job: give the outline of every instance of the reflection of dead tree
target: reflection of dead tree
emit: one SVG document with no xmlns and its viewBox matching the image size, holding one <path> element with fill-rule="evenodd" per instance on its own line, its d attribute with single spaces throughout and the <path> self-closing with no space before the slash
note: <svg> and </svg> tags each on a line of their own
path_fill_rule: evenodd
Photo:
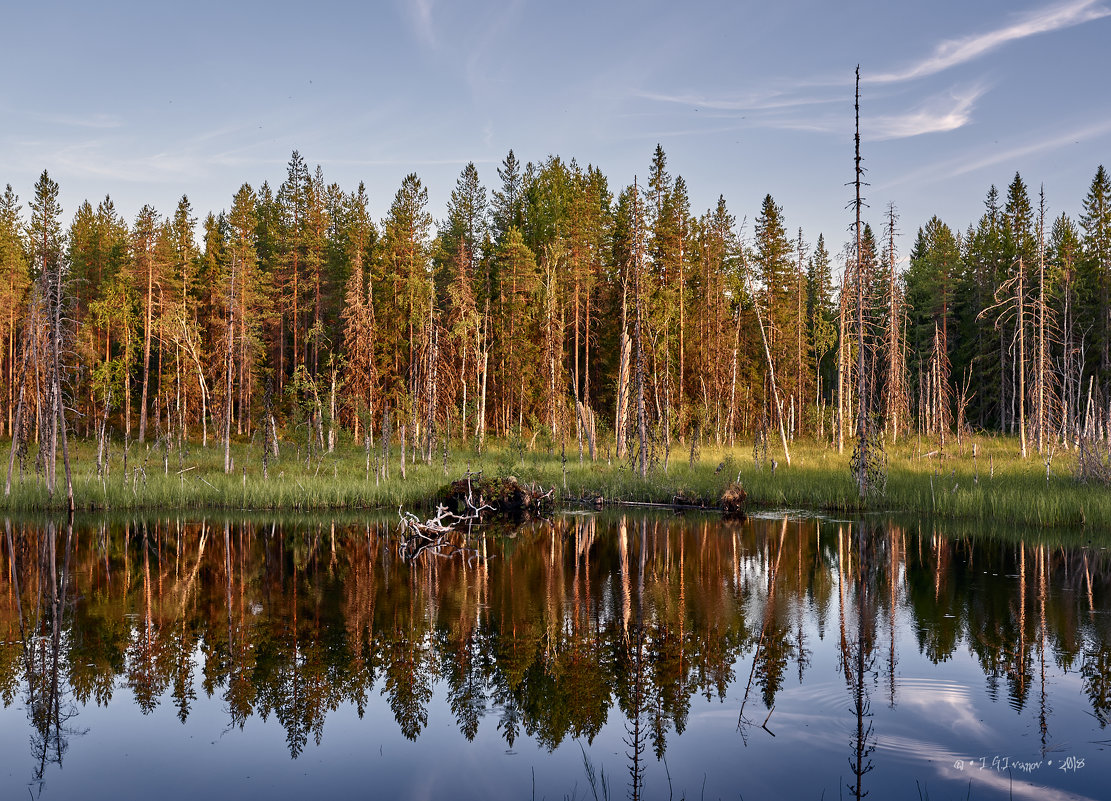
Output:
<svg viewBox="0 0 1111 801">
<path fill-rule="evenodd" d="M 747 745 L 746 727 L 753 724 L 744 715 L 744 710 L 750 695 L 762 651 L 765 647 L 768 631 L 772 626 L 774 619 L 775 590 L 779 573 L 779 566 L 786 534 L 788 518 L 784 517 L 775 562 L 768 579 L 768 592 L 765 604 L 765 613 L 760 635 L 753 656 L 752 666 L 744 694 L 739 714 L 737 727 L 742 736 L 743 742 Z M 768 733 L 774 735 L 767 727 L 767 723 L 774 709 L 774 705 L 769 710 L 762 726 Z"/>
<path fill-rule="evenodd" d="M 899 583 L 899 576 L 898 572 L 900 548 L 902 541 L 902 533 L 893 526 L 889 529 L 888 544 L 888 612 L 889 650 L 887 667 L 889 696 L 888 700 L 890 708 L 894 709 L 896 705 L 896 666 L 898 660 L 896 646 L 896 623 Z"/>
<path fill-rule="evenodd" d="M 1046 565 L 1047 557 L 1045 545 L 1041 544 L 1037 550 L 1038 596 L 1039 615 L 1038 632 L 1038 648 L 1040 668 L 1040 684 L 1039 727 L 1041 739 L 1041 751 L 1043 758 L 1047 752 L 1048 728 L 1048 716 L 1050 712 L 1046 689 L 1046 647 L 1048 638 L 1046 612 L 1047 584 L 1047 569 Z"/>
<path fill-rule="evenodd" d="M 633 690 L 626 729 L 625 744 L 629 749 L 626 753 L 629 763 L 629 796 L 632 801 L 639 801 L 644 783 L 644 767 L 642 761 L 647 731 L 642 725 L 646 694 L 644 670 L 644 630 L 640 625 L 636 625 L 628 637 L 632 650 L 634 677 Z"/>
<path fill-rule="evenodd" d="M 855 719 L 855 729 L 851 740 L 852 752 L 849 761 L 854 779 L 853 784 L 846 786 L 858 801 L 869 794 L 863 788 L 863 779 L 874 767 L 870 757 L 875 748 L 875 733 L 871 719 L 870 700 L 865 674 L 872 671 L 874 660 L 872 653 L 872 632 L 867 631 L 867 625 L 874 617 L 869 591 L 870 578 L 865 572 L 873 561 L 868 551 L 868 533 L 861 527 L 858 533 L 858 549 L 856 571 L 856 636 L 854 641 L 848 641 L 843 667 L 846 681 L 850 690 L 852 707 Z M 842 609 L 841 614 L 842 642 L 847 642 L 844 620 L 844 595 L 841 594 Z"/>
</svg>

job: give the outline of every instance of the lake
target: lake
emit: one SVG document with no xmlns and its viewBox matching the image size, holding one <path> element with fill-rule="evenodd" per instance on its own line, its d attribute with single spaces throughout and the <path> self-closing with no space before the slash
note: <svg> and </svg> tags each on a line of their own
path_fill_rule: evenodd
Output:
<svg viewBox="0 0 1111 801">
<path fill-rule="evenodd" d="M 118 518 L 7 522 L 0 564 L 0 798 L 272 798 L 521 799 L 885 799 L 1106 799 L 1111 761 L 1111 552 L 1074 533 L 1025 537 L 1013 532 L 976 533 L 923 521 L 835 520 L 787 515 L 726 522 L 718 517 L 626 514 L 574 514 L 473 533 L 457 555 L 400 560 L 394 534 L 395 518 Z"/>
</svg>

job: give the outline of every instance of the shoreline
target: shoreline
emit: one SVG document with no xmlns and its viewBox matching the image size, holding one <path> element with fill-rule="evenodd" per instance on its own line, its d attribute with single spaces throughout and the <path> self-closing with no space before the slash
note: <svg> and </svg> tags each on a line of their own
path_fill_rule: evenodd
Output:
<svg viewBox="0 0 1111 801">
<path fill-rule="evenodd" d="M 887 513 L 953 520 L 1010 523 L 1037 528 L 1111 528 L 1111 489 L 1077 482 L 1072 476 L 1075 455 L 1064 451 L 1048 461 L 1035 455 L 1023 461 L 1018 455 L 1017 441 L 1001 437 L 976 437 L 978 455 L 920 453 L 907 443 L 889 450 L 887 493 L 862 504 L 848 470 L 849 455 L 812 441 L 794 441 L 791 468 L 767 458 L 757 464 L 748 445 L 729 447 L 704 446 L 690 459 L 684 445 L 681 458 L 655 463 L 644 480 L 627 466 L 600 459 L 562 458 L 556 448 L 529 450 L 494 442 L 481 454 L 460 446 L 431 462 L 408 462 L 402 479 L 398 450 L 390 452 L 388 476 L 376 454 L 344 442 L 333 452 L 307 455 L 293 443 L 283 443 L 283 455 L 269 464 L 265 479 L 257 444 L 233 443 L 234 472 L 222 472 L 222 450 L 189 442 L 181 449 L 133 445 L 125 474 L 121 446 L 113 442 L 106 472 L 97 477 L 93 442 L 74 442 L 74 493 L 77 512 L 229 512 L 329 512 L 432 508 L 442 488 L 470 471 L 492 477 L 516 477 L 521 483 L 554 490 L 555 504 L 594 503 L 655 504 L 657 508 L 713 511 L 729 483 L 738 482 L 747 493 L 749 510 L 797 508 L 833 514 Z M 0 513 L 65 512 L 64 478 L 51 499 L 29 456 L 21 479 L 14 474 L 11 496 L 0 495 Z"/>
</svg>

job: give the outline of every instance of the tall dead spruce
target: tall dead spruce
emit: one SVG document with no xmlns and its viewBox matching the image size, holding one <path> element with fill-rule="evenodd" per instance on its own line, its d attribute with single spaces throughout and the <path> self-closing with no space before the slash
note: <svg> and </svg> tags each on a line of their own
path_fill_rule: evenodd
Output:
<svg viewBox="0 0 1111 801">
<path fill-rule="evenodd" d="M 854 179 L 855 199 L 849 203 L 855 214 L 852 268 L 855 274 L 853 283 L 856 350 L 856 367 L 855 378 L 857 402 L 856 417 L 856 441 L 850 463 L 851 469 L 861 499 L 871 496 L 883 495 L 886 485 L 886 458 L 881 430 L 877 427 L 873 407 L 875 359 L 866 357 L 866 345 L 872 345 L 866 330 L 866 289 L 871 283 L 871 277 L 865 274 L 866 263 L 863 255 L 861 211 L 864 206 L 862 191 L 864 170 L 860 153 L 860 70 L 858 65 L 856 71 L 855 116 L 855 175 Z"/>
</svg>

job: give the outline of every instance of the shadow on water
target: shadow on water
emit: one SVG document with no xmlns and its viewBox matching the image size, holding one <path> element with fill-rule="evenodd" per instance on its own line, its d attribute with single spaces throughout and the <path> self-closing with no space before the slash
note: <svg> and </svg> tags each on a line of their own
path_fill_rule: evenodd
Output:
<svg viewBox="0 0 1111 801">
<path fill-rule="evenodd" d="M 542 788 L 614 796 L 618 774 L 629 798 L 786 794 L 794 797 L 906 795 L 916 781 L 985 798 L 1050 786 L 1082 798 L 1097 771 L 1074 768 L 1102 760 L 1111 708 L 1111 559 L 1104 549 L 1003 537 L 948 536 L 934 527 L 873 519 L 849 521 L 572 514 L 511 529 L 474 532 L 463 557 L 400 560 L 390 518 L 103 518 L 77 523 L 6 521 L 0 597 L 0 696 L 6 711 L 21 702 L 30 728 L 31 787 L 80 779 L 60 770 L 82 716 L 102 721 L 92 710 L 128 710 L 160 724 L 166 747 L 216 712 L 221 736 L 251 738 L 277 726 L 284 735 L 288 764 L 312 748 L 332 760 L 324 730 L 359 725 L 403 753 L 407 743 L 433 750 L 451 766 L 476 749 L 489 756 L 483 770 L 515 783 L 513 755 L 530 754 Z M 413 792 L 414 765 L 399 762 L 387 782 L 404 796 Z M 1002 756 L 1007 768 L 969 770 L 975 759 Z M 100 731 L 93 727 L 79 742 L 93 752 Z M 1073 771 L 1049 769 L 1052 760 L 1069 760 Z M 334 762 L 334 782 L 350 764 Z"/>
</svg>

